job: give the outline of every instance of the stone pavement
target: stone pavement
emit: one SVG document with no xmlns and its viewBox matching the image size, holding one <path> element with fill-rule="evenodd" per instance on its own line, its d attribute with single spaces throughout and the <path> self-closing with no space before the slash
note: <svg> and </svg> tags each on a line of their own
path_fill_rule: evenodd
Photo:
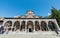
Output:
<svg viewBox="0 0 60 38">
<path fill-rule="evenodd" d="M 0 38 L 60 38 L 60 35 L 57 36 L 53 31 L 51 35 L 49 32 L 49 34 L 46 32 L 42 33 L 42 32 L 39 33 L 34 33 L 36 34 L 31 33 L 21 34 L 6 34 L 0 35 Z"/>
</svg>

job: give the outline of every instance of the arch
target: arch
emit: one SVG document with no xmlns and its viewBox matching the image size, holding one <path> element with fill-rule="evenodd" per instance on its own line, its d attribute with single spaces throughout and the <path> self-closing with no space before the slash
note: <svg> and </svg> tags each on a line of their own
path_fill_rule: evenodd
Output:
<svg viewBox="0 0 60 38">
<path fill-rule="evenodd" d="M 28 21 L 27 23 L 27 27 L 28 31 L 27 29 L 28 32 L 33 32 L 34 27 L 33 26 L 33 22 L 32 21 Z"/>
<path fill-rule="evenodd" d="M 12 22 L 13 21 L 7 21 L 6 23 L 5 21 L 4 27 L 7 27 L 4 29 L 11 30 Z M 10 28 L 7 28 L 8 27 Z"/>
<path fill-rule="evenodd" d="M 22 21 L 21 28 L 20 30 L 23 31 L 25 31 L 25 21 Z"/>
<path fill-rule="evenodd" d="M 19 21 L 15 21 L 14 26 L 13 26 L 15 30 L 21 29 L 20 28 L 20 22 Z"/>
<path fill-rule="evenodd" d="M 47 25 L 45 21 L 41 21 L 41 27 L 42 31 L 47 31 L 48 29 L 47 30 Z"/>
<path fill-rule="evenodd" d="M 39 22 L 37 21 L 35 21 L 35 29 L 36 31 L 40 30 Z"/>
<path fill-rule="evenodd" d="M 48 24 L 49 28 L 53 31 L 58 28 L 56 26 L 56 25 L 53 21 L 49 21 Z"/>
<path fill-rule="evenodd" d="M 5 22 L 4 26 L 12 26 L 12 21 L 8 21 L 6 22 Z"/>
</svg>

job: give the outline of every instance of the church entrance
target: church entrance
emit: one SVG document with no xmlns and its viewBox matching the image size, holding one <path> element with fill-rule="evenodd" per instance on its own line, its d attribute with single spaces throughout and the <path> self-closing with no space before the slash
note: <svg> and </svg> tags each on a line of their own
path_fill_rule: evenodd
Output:
<svg viewBox="0 0 60 38">
<path fill-rule="evenodd" d="M 33 29 L 29 28 L 29 32 L 32 32 L 32 30 Z"/>
<path fill-rule="evenodd" d="M 32 21 L 28 21 L 27 26 L 28 31 L 27 29 L 28 32 L 33 32 L 33 22 Z"/>
<path fill-rule="evenodd" d="M 28 32 L 32 32 L 33 30 L 32 29 L 32 25 L 29 25 L 28 28 Z"/>
</svg>

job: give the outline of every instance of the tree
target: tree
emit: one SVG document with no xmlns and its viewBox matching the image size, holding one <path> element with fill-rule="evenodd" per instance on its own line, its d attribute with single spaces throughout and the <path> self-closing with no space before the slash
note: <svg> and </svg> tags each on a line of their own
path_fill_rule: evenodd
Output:
<svg viewBox="0 0 60 38">
<path fill-rule="evenodd" d="M 51 11 L 51 15 L 50 15 L 46 17 L 49 18 L 56 19 L 60 27 L 60 10 L 58 10 L 53 7 L 52 7 Z"/>
<path fill-rule="evenodd" d="M 51 13 L 51 18 L 55 18 L 55 19 L 59 18 L 59 17 L 58 13 L 59 14 L 58 10 L 53 7 L 52 6 Z"/>
</svg>

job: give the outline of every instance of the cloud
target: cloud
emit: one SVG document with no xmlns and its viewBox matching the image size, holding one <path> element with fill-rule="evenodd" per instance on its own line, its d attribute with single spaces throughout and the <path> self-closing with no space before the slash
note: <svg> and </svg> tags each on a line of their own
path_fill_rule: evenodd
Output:
<svg viewBox="0 0 60 38">
<path fill-rule="evenodd" d="M 48 15 L 51 15 L 51 13 L 48 13 Z"/>
</svg>

